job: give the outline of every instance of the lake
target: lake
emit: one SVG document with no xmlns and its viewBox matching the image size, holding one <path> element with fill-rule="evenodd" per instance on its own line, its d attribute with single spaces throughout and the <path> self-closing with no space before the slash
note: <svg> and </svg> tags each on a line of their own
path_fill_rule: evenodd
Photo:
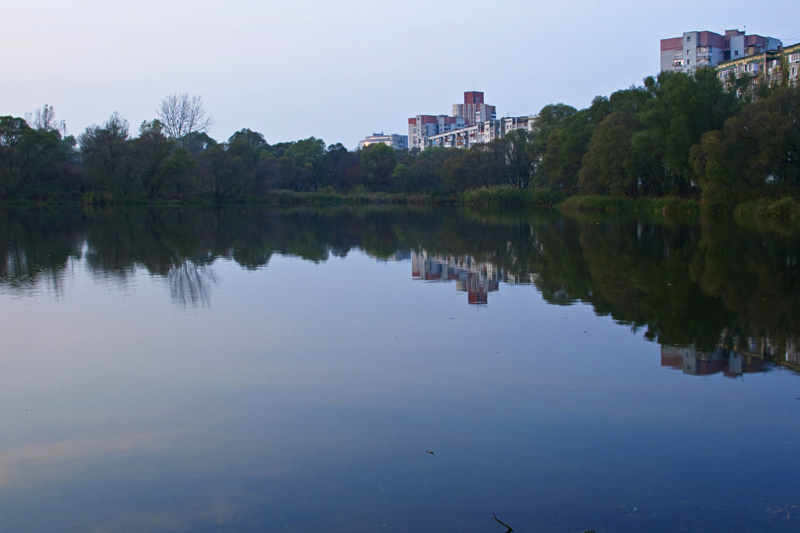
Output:
<svg viewBox="0 0 800 533">
<path fill-rule="evenodd" d="M 772 222 L 600 215 L 409 208 L 270 209 L 244 206 L 217 209 L 5 210 L 0 215 L 0 531 L 97 531 L 506 532 L 493 515 L 518 532 L 798 531 L 800 523 L 800 395 L 800 227 Z"/>
</svg>

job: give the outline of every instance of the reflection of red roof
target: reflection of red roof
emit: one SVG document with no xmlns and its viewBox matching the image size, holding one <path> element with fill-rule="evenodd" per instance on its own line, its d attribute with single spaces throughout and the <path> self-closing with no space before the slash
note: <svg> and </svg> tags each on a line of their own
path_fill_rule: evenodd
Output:
<svg viewBox="0 0 800 533">
<path fill-rule="evenodd" d="M 485 292 L 468 292 L 468 300 L 469 304 L 488 304 L 488 294 Z"/>
<path fill-rule="evenodd" d="M 698 374 L 703 375 L 709 375 L 719 373 L 722 369 L 723 363 L 724 362 L 720 359 L 712 361 L 699 361 L 697 367 Z"/>
<path fill-rule="evenodd" d="M 679 355 L 677 356 L 673 355 L 671 356 L 662 354 L 661 359 L 661 366 L 666 366 L 671 367 L 677 369 L 682 369 L 683 362 L 683 358 Z"/>
<path fill-rule="evenodd" d="M 744 366 L 743 371 L 747 373 L 759 373 L 763 371 L 763 359 L 754 357 L 747 357 L 744 362 Z"/>
</svg>

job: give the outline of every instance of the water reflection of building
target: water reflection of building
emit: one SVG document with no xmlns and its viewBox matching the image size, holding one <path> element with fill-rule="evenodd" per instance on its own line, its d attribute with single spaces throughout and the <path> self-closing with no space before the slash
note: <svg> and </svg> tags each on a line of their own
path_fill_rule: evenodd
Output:
<svg viewBox="0 0 800 533">
<path fill-rule="evenodd" d="M 500 281 L 513 284 L 531 284 L 535 279 L 535 275 L 517 275 L 509 273 L 490 262 L 477 260 L 470 256 L 457 256 L 428 254 L 425 250 L 411 252 L 412 278 L 430 282 L 455 282 L 457 291 L 468 293 L 468 303 L 472 305 L 488 305 L 488 293 L 499 290 Z"/>
<path fill-rule="evenodd" d="M 731 337 L 724 331 L 720 343 L 710 351 L 704 351 L 692 346 L 661 346 L 661 366 L 682 370 L 683 374 L 696 375 L 709 375 L 721 373 L 726 377 L 734 378 L 749 373 L 759 373 L 768 371 L 778 366 L 800 370 L 800 357 L 791 342 L 784 351 L 767 337 Z"/>
</svg>

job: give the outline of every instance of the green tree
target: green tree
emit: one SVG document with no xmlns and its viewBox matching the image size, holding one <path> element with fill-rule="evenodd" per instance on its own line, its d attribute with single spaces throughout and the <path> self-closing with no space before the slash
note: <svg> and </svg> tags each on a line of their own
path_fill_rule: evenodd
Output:
<svg viewBox="0 0 800 533">
<path fill-rule="evenodd" d="M 146 121 L 141 124 L 139 137 L 131 141 L 136 160 L 134 172 L 147 199 L 151 200 L 157 197 L 166 183 L 173 183 L 179 196 L 181 191 L 180 178 L 187 175 L 194 168 L 195 164 L 188 151 L 178 145 L 177 141 L 169 138 L 165 135 L 161 124 L 157 119 L 150 122 Z"/>
<path fill-rule="evenodd" d="M 289 158 L 296 168 L 295 174 L 297 182 L 296 184 L 299 190 L 314 190 L 327 185 L 331 182 L 330 175 L 330 160 L 323 140 L 312 137 L 294 143 L 285 151 L 285 157 Z"/>
<path fill-rule="evenodd" d="M 125 197 L 136 189 L 133 174 L 135 163 L 135 157 L 127 142 L 129 138 L 129 123 L 115 111 L 103 126 L 90 126 L 79 137 L 79 142 L 84 171 L 92 185 L 104 188 L 119 197 Z"/>
<path fill-rule="evenodd" d="M 53 129 L 31 129 L 24 119 L 10 116 L 0 117 L 0 185 L 5 193 L 10 198 L 41 183 L 58 172 L 60 167 L 68 161 L 68 143 L 63 142 L 59 133 Z"/>
<path fill-rule="evenodd" d="M 366 147 L 361 152 L 360 163 L 364 173 L 365 181 L 365 185 L 372 190 L 381 191 L 389 191 L 392 187 L 391 176 L 397 163 L 397 155 L 394 149 L 382 143 L 377 143 Z"/>
</svg>

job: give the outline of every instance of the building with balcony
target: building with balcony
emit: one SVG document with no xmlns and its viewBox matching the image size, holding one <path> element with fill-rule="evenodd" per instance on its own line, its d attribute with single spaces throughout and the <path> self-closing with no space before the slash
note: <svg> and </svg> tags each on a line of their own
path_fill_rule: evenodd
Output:
<svg viewBox="0 0 800 533">
<path fill-rule="evenodd" d="M 469 91 L 464 93 L 464 104 L 453 104 L 453 116 L 441 115 L 420 115 L 408 119 L 409 138 L 409 148 L 416 148 L 423 150 L 432 145 L 430 138 L 469 127 L 483 124 L 487 121 L 496 120 L 496 107 L 484 103 L 484 92 Z"/>
<path fill-rule="evenodd" d="M 533 131 L 536 115 L 521 117 L 505 117 L 501 119 L 490 120 L 470 126 L 431 136 L 429 140 L 429 146 L 449 148 L 462 148 L 467 149 L 476 144 L 485 144 L 497 139 L 501 139 L 511 132 L 517 129 L 523 129 L 527 131 Z"/>
<path fill-rule="evenodd" d="M 745 75 L 755 79 L 759 79 L 769 84 L 777 83 L 784 77 L 783 69 L 786 68 L 786 74 L 791 83 L 796 83 L 800 74 L 800 43 L 794 45 L 776 50 L 750 54 L 738 59 L 734 59 L 720 63 L 716 67 L 720 79 L 727 83 L 733 77 L 738 79 Z M 753 48 L 753 52 L 758 51 Z"/>
<path fill-rule="evenodd" d="M 758 35 L 748 35 L 738 30 L 728 30 L 722 35 L 709 31 L 700 31 L 686 32 L 680 37 L 662 39 L 660 43 L 661 53 L 661 71 L 693 72 L 696 68 L 706 66 L 714 67 L 726 61 L 734 61 L 750 56 L 757 56 L 768 52 L 780 51 L 782 44 L 780 40 L 770 37 L 765 37 Z"/>
<path fill-rule="evenodd" d="M 463 117 L 453 117 L 445 115 L 420 115 L 408 119 L 409 135 L 409 148 L 413 149 L 416 148 L 423 150 L 430 145 L 430 137 L 458 129 L 464 128 L 466 124 Z"/>
</svg>

